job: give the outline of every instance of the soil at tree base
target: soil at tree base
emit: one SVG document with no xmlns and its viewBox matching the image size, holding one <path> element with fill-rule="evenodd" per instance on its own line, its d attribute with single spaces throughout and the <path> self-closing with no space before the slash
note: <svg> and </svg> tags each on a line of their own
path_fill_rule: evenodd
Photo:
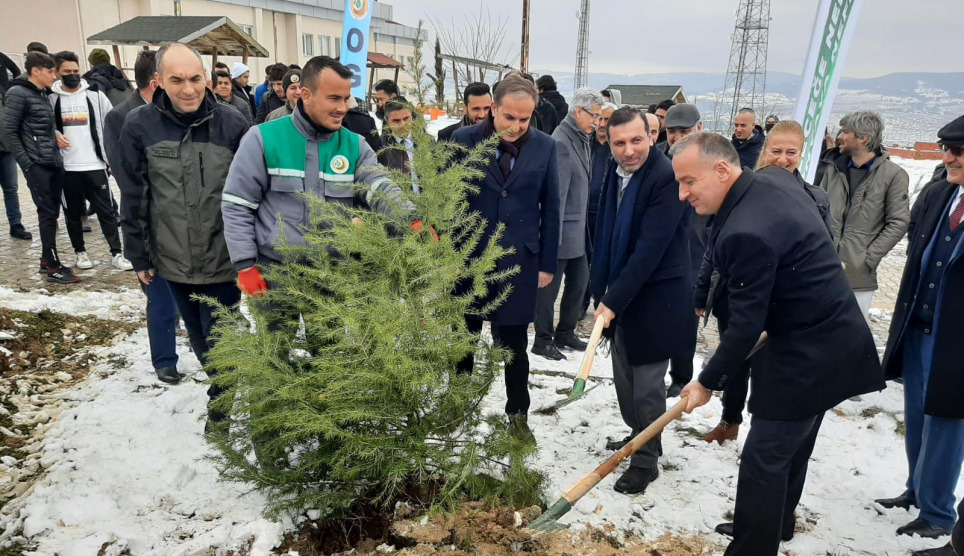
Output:
<svg viewBox="0 0 964 556">
<path fill-rule="evenodd" d="M 579 531 L 564 530 L 540 535 L 526 529 L 526 525 L 542 514 L 538 506 L 517 510 L 505 507 L 491 507 L 482 503 L 465 503 L 453 513 L 441 513 L 427 520 L 417 519 L 410 507 L 403 505 L 394 514 L 384 513 L 351 520 L 305 522 L 297 533 L 290 534 L 278 552 L 296 551 L 302 556 L 328 555 L 337 556 L 379 556 L 388 553 L 404 556 L 507 556 L 519 554 L 546 556 L 691 556 L 706 554 L 719 547 L 699 537 L 666 534 L 654 541 L 648 541 L 620 531 L 611 526 L 602 528 L 588 527 Z"/>
</svg>

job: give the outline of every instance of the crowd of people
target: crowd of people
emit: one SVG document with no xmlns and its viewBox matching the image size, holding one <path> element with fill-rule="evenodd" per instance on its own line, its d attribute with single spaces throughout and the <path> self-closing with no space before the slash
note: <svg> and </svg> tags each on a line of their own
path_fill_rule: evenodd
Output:
<svg viewBox="0 0 964 556">
<path fill-rule="evenodd" d="M 690 412 L 722 391 L 723 419 L 702 440 L 721 443 L 736 440 L 747 401 L 753 420 L 742 451 L 733 523 L 722 523 L 716 531 L 734 537 L 726 555 L 773 555 L 795 532 L 794 516 L 824 413 L 846 399 L 885 388 L 885 376 L 904 383 L 908 476 L 903 494 L 875 502 L 885 509 L 918 507 L 921 514 L 896 533 L 936 538 L 949 535 L 956 519 L 954 493 L 964 457 L 964 378 L 953 352 L 961 250 L 964 243 L 964 116 L 937 131 L 944 162 L 910 210 L 907 173 L 887 157 L 881 116 L 861 110 L 844 116 L 821 157 L 815 185 L 799 172 L 806 138 L 801 124 L 769 115 L 762 126 L 752 108 L 737 113 L 730 138 L 705 131 L 696 106 L 667 99 L 644 110 L 622 105 L 619 90 L 578 89 L 567 103 L 552 76 L 510 72 L 496 84 L 469 83 L 462 91 L 463 119 L 439 131 L 437 139 L 472 147 L 498 134 L 498 144 L 467 202 L 513 252 L 498 262 L 498 270 L 518 269 L 502 287 L 512 287 L 506 301 L 482 317 L 466 315 L 466 329 L 478 333 L 488 320 L 494 340 L 507 349 L 505 411 L 515 429 L 527 433 L 529 353 L 555 361 L 588 347 L 575 330 L 590 307 L 610 340 L 616 398 L 629 435 L 608 441 L 606 449 L 617 450 L 666 411 L 668 398 L 683 397 Z M 0 170 L 11 237 L 31 239 L 20 219 L 15 165 L 21 168 L 37 210 L 42 248 L 40 267 L 50 281 L 68 284 L 79 280 L 57 250 L 56 235 L 61 207 L 78 268 L 90 268 L 82 228 L 89 207 L 96 214 L 116 268 L 133 270 L 147 298 L 147 322 L 154 371 L 163 383 L 179 383 L 174 330 L 183 318 L 192 349 L 203 365 L 216 316 L 197 294 L 235 306 L 244 294 L 257 299 L 271 288 L 261 271 L 282 261 L 278 241 L 303 245 L 310 198 L 414 219 L 412 206 L 384 168 L 412 173 L 414 195 L 420 191 L 412 157 L 417 142 L 435 140 L 412 131 L 419 114 L 390 79 L 373 85 L 381 134 L 364 101 L 351 96 L 351 71 L 331 57 L 314 57 L 302 67 L 274 63 L 252 92 L 249 67 L 239 63 L 206 69 L 198 51 L 179 43 L 139 53 L 134 68 L 136 90 L 125 91 L 123 75 L 98 48 L 87 59 L 93 69 L 81 76 L 78 55 L 30 44 L 23 74 L 4 75 Z M 909 253 L 882 365 L 866 320 L 874 297 L 878 264 L 906 234 Z M 613 488 L 623 494 L 641 494 L 658 476 L 663 447 L 658 436 L 636 452 Z M 720 346 L 697 375 L 693 363 L 699 328 L 712 314 L 720 329 Z M 119 205 L 109 192 L 108 175 L 113 175 L 122 194 Z M 949 545 L 916 553 L 931 556 L 956 554 Z M 472 356 L 459 363 L 459 373 L 472 373 Z M 535 337 L 530 348 L 527 328 L 534 323 Z M 765 332 L 763 348 L 748 357 Z M 226 418 L 211 411 L 210 423 Z M 491 291 L 480 308 L 501 292 Z"/>
</svg>

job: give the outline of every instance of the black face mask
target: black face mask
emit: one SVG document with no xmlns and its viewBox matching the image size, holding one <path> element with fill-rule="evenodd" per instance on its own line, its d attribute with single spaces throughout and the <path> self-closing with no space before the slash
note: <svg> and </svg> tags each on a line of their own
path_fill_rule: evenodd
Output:
<svg viewBox="0 0 964 556">
<path fill-rule="evenodd" d="M 66 74 L 60 77 L 63 84 L 66 88 L 73 89 L 79 86 L 81 82 L 81 74 Z"/>
<path fill-rule="evenodd" d="M 765 130 L 766 132 L 770 132 L 772 128 L 773 128 L 775 124 L 770 123 L 766 123 L 768 124 L 765 124 Z"/>
</svg>

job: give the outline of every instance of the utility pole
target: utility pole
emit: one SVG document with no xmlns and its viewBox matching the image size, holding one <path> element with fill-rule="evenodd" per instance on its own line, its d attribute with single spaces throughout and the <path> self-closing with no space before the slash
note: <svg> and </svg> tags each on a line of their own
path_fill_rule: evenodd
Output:
<svg viewBox="0 0 964 556">
<path fill-rule="evenodd" d="M 523 0 L 522 36 L 521 45 L 520 68 L 521 72 L 528 73 L 529 53 L 529 26 L 530 4 L 530 0 Z"/>
<path fill-rule="evenodd" d="M 579 25 L 577 39 L 577 45 L 575 75 L 575 89 L 579 89 L 588 85 L 588 66 L 589 44 L 589 20 L 590 0 L 581 0 L 581 6 L 579 16 Z"/>
</svg>

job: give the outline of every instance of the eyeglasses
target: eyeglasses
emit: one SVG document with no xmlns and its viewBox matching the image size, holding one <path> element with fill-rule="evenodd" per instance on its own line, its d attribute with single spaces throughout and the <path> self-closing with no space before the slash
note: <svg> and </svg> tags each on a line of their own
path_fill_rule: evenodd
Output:
<svg viewBox="0 0 964 556">
<path fill-rule="evenodd" d="M 955 157 L 961 157 L 964 150 L 964 145 L 951 145 L 940 143 L 940 149 L 942 153 L 949 153 Z"/>
<path fill-rule="evenodd" d="M 584 108 L 580 107 L 578 108 L 583 111 L 585 113 L 590 116 L 593 122 L 596 122 L 600 120 L 602 116 L 601 113 L 594 113 L 590 112 Z"/>
</svg>

